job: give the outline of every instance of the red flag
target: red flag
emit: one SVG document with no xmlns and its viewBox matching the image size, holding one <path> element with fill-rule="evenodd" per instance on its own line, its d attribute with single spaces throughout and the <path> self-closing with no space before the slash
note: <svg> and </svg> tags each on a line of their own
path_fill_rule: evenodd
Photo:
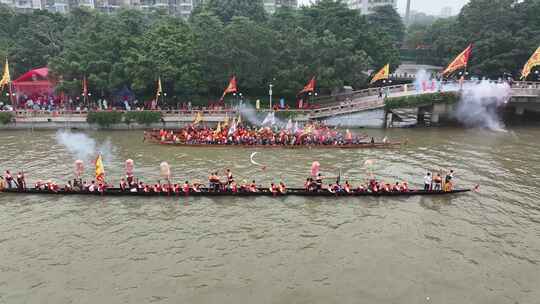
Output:
<svg viewBox="0 0 540 304">
<path fill-rule="evenodd" d="M 445 75 L 450 74 L 455 71 L 462 68 L 466 68 L 470 57 L 472 52 L 472 44 L 470 44 L 467 48 L 454 59 L 443 72 L 442 74 Z"/>
<path fill-rule="evenodd" d="M 225 90 L 220 100 L 223 100 L 226 95 L 226 94 L 231 93 L 235 93 L 238 91 L 237 84 L 236 76 L 233 76 L 230 81 L 229 84 Z"/>
<path fill-rule="evenodd" d="M 314 76 L 308 83 L 297 95 L 300 95 L 304 93 L 313 92 L 315 91 L 316 83 L 316 77 Z"/>
</svg>

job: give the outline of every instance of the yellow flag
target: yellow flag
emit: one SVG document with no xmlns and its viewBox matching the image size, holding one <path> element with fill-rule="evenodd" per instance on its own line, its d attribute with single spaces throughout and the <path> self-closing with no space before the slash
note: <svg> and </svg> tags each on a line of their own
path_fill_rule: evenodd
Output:
<svg viewBox="0 0 540 304">
<path fill-rule="evenodd" d="M 1 79 L 0 80 L 0 89 L 9 84 L 11 81 L 9 67 L 9 65 L 7 57 L 6 58 L 5 65 L 3 75 Z"/>
<path fill-rule="evenodd" d="M 523 68 L 521 76 L 521 79 L 524 79 L 528 77 L 531 72 L 532 68 L 536 66 L 540 65 L 540 46 L 533 54 L 529 60 L 527 62 Z"/>
<path fill-rule="evenodd" d="M 218 124 L 215 131 L 214 130 L 214 134 L 216 134 L 216 135 L 220 133 L 221 131 L 221 122 L 218 122 Z"/>
<path fill-rule="evenodd" d="M 223 127 L 227 127 L 229 124 L 229 118 L 228 113 L 226 113 L 223 123 Z"/>
<path fill-rule="evenodd" d="M 159 76 L 158 81 L 157 88 L 156 97 L 156 101 L 158 100 L 160 95 L 161 95 L 162 91 L 162 86 L 161 79 Z"/>
<path fill-rule="evenodd" d="M 389 64 L 387 64 L 378 72 L 374 75 L 370 83 L 371 84 L 372 84 L 380 80 L 387 79 L 389 78 Z"/>
<path fill-rule="evenodd" d="M 202 112 L 197 112 L 197 114 L 193 123 L 195 125 L 203 121 L 203 117 Z"/>
<path fill-rule="evenodd" d="M 95 162 L 95 172 L 96 180 L 102 182 L 104 182 L 105 178 L 105 172 L 101 154 L 99 154 Z"/>
<path fill-rule="evenodd" d="M 305 127 L 303 131 L 303 135 L 307 135 L 312 133 L 313 129 L 313 126 L 311 125 L 309 125 Z"/>
</svg>

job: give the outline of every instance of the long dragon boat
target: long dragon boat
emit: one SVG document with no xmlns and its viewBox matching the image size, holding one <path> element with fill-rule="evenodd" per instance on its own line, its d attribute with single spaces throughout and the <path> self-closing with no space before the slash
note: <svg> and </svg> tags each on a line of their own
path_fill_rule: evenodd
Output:
<svg viewBox="0 0 540 304">
<path fill-rule="evenodd" d="M 394 141 L 382 142 L 371 142 L 367 141 L 363 142 L 329 144 L 307 144 L 309 143 L 301 144 L 263 144 L 233 143 L 191 143 L 183 141 L 162 140 L 156 132 L 157 131 L 152 131 L 144 133 L 144 140 L 150 142 L 163 145 L 167 145 L 179 147 L 208 148 L 229 148 L 233 147 L 240 148 L 270 148 L 293 149 L 385 149 L 398 148 L 407 143 L 408 142 L 398 142 Z"/>
<path fill-rule="evenodd" d="M 247 192 L 211 191 L 207 189 L 202 189 L 199 192 L 191 191 L 187 194 L 182 192 L 177 193 L 171 192 L 136 192 L 124 191 L 118 188 L 109 188 L 103 192 L 75 191 L 66 191 L 62 189 L 57 191 L 30 189 L 21 190 L 15 189 L 5 189 L 1 192 L 8 194 L 46 195 L 75 195 L 98 196 L 130 196 L 153 197 L 173 197 L 177 196 L 212 197 L 256 197 L 260 196 L 269 197 L 299 196 L 306 197 L 337 197 L 341 198 L 354 197 L 398 197 L 421 196 L 440 196 L 470 192 L 472 189 L 457 189 L 450 191 L 436 191 L 414 190 L 403 192 L 378 192 L 376 193 L 370 192 L 333 193 L 326 190 L 316 191 L 308 191 L 304 189 L 298 188 L 287 189 L 286 193 L 274 193 L 267 189 L 261 189 L 256 192 Z"/>
<path fill-rule="evenodd" d="M 290 145 L 272 144 L 202 144 L 191 144 L 179 142 L 167 141 L 154 141 L 159 144 L 183 147 L 196 147 L 203 148 L 201 147 L 222 148 L 271 148 L 294 149 L 369 149 L 382 149 L 399 148 L 402 144 L 401 142 L 371 143 L 342 144 L 329 145 L 315 144 Z"/>
</svg>

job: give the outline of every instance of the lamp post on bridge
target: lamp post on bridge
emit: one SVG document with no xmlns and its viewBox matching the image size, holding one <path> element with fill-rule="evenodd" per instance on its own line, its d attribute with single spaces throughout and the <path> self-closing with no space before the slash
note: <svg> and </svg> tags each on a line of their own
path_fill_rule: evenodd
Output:
<svg viewBox="0 0 540 304">
<path fill-rule="evenodd" d="M 269 85 L 269 107 L 271 112 L 272 108 L 272 98 L 273 90 L 272 90 L 274 85 L 271 82 Z"/>
</svg>

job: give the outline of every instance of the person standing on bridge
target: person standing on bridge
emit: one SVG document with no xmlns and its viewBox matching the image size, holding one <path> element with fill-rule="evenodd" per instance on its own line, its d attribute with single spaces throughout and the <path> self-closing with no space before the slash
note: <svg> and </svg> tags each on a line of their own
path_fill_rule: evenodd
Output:
<svg viewBox="0 0 540 304">
<path fill-rule="evenodd" d="M 381 99 L 383 94 L 382 89 L 380 86 L 378 89 L 378 93 L 379 99 Z"/>
</svg>

